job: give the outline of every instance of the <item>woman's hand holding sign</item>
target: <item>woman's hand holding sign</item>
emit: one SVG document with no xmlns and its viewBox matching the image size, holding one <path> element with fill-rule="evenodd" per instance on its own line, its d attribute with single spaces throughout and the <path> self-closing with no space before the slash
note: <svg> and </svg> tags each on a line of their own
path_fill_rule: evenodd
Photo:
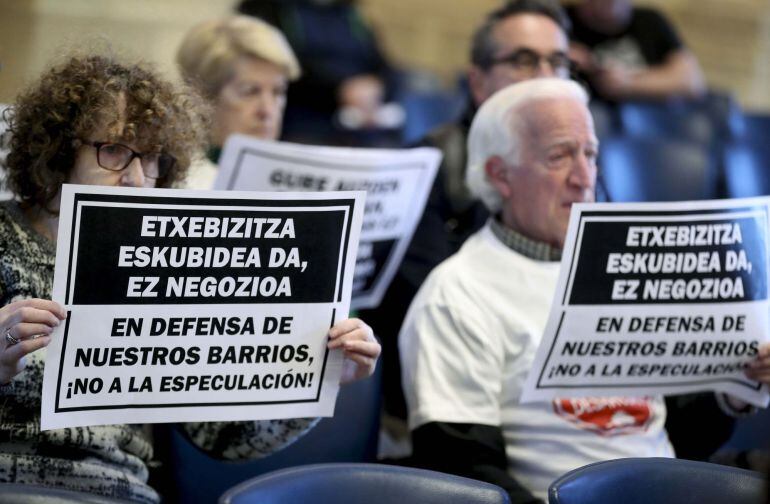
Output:
<svg viewBox="0 0 770 504">
<path fill-rule="evenodd" d="M 66 316 L 64 309 L 57 303 L 53 301 L 33 298 L 14 302 L 0 308 L 0 329 L 2 333 L 0 347 L 0 384 L 5 384 L 9 382 L 24 369 L 25 364 L 24 357 L 28 354 L 46 346 L 50 341 L 49 335 L 54 329 Z"/>
<path fill-rule="evenodd" d="M 328 348 L 333 349 L 342 348 L 345 358 L 341 380 L 341 384 L 345 384 L 368 377 L 374 372 L 381 347 L 375 338 L 371 327 L 361 320 L 356 318 L 351 318 L 339 322 L 330 329 Z"/>
</svg>

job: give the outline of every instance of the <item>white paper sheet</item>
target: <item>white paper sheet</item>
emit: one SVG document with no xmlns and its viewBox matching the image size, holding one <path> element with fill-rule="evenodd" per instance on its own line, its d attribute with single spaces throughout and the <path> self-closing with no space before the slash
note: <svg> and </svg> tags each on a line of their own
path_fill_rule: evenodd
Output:
<svg viewBox="0 0 770 504">
<path fill-rule="evenodd" d="M 228 138 L 219 162 L 220 168 L 215 185 L 215 189 L 270 191 L 300 191 L 363 190 L 367 192 L 359 251 L 353 286 L 352 308 L 372 308 L 379 304 L 403 257 L 422 214 L 441 159 L 440 151 L 432 148 L 423 148 L 403 150 L 337 148 L 262 141 L 248 136 L 233 135 Z"/>
<path fill-rule="evenodd" d="M 347 317 L 364 200 L 363 192 L 299 193 L 263 193 L 117 188 L 65 185 L 62 193 L 53 299 L 67 307 L 67 322 L 58 327 L 47 350 L 41 420 L 42 429 L 101 424 L 272 419 L 332 415 L 341 371 L 342 353 L 326 349 L 328 327 Z"/>
<path fill-rule="evenodd" d="M 563 397 L 672 394 L 709 390 L 726 392 L 758 406 L 767 406 L 770 397 L 766 388 L 744 376 L 744 367 L 756 354 L 757 347 L 768 339 L 768 198 L 704 202 L 624 204 L 582 204 L 573 206 L 558 283 L 547 326 L 522 394 L 522 402 Z"/>
</svg>

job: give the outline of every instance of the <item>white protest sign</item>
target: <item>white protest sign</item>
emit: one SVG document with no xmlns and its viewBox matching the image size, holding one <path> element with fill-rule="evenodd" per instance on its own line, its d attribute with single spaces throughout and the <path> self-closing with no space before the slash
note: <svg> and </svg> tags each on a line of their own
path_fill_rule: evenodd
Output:
<svg viewBox="0 0 770 504">
<path fill-rule="evenodd" d="M 729 393 L 755 405 L 766 406 L 770 397 L 766 388 L 744 376 L 745 365 L 756 356 L 759 344 L 768 340 L 768 201 L 764 199 L 703 202 L 626 204 L 582 204 L 573 206 L 560 275 L 548 323 L 522 395 L 522 402 L 567 397 L 666 394 L 713 390 Z"/>
<path fill-rule="evenodd" d="M 379 304 L 405 253 L 424 208 L 441 159 L 440 150 L 429 148 L 400 150 L 323 147 L 264 141 L 241 135 L 233 135 L 228 138 L 219 162 L 220 170 L 214 187 L 218 189 L 272 191 L 310 191 L 365 190 L 367 195 L 353 286 L 352 308 L 372 308 Z"/>
<path fill-rule="evenodd" d="M 342 363 L 342 353 L 325 349 L 329 326 L 347 317 L 358 236 L 362 220 L 364 196 L 362 192 L 298 193 L 255 193 L 118 188 L 65 185 L 62 192 L 53 298 L 67 308 L 66 322 L 58 327 L 47 350 L 41 420 L 42 429 L 118 423 L 249 420 L 333 415 Z"/>
</svg>

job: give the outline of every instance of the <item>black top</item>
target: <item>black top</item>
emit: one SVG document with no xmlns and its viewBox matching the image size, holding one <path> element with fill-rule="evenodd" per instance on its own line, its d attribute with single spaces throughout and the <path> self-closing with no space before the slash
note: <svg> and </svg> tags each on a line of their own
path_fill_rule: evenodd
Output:
<svg viewBox="0 0 770 504">
<path fill-rule="evenodd" d="M 618 62 L 630 67 L 641 67 L 662 64 L 671 53 L 682 48 L 684 44 L 673 27 L 659 12 L 648 8 L 634 8 L 632 14 L 630 22 L 626 29 L 617 34 L 609 35 L 597 32 L 583 24 L 576 12 L 575 6 L 571 6 L 566 9 L 573 25 L 571 39 L 587 46 L 598 60 L 600 64 L 605 64 L 611 61 Z"/>
</svg>

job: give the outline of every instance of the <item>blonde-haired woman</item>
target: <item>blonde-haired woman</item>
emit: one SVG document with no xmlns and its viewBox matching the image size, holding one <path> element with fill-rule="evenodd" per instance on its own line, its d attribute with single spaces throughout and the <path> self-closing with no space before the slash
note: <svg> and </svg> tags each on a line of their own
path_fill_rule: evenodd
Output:
<svg viewBox="0 0 770 504">
<path fill-rule="evenodd" d="M 247 16 L 233 16 L 222 19 L 207 21 L 196 26 L 188 32 L 177 53 L 177 61 L 184 79 L 196 88 L 214 107 L 210 141 L 212 147 L 207 154 L 210 163 L 200 163 L 193 167 L 186 186 L 193 188 L 210 188 L 216 176 L 216 163 L 226 138 L 232 133 L 241 133 L 268 140 L 276 140 L 280 135 L 289 81 L 297 79 L 301 73 L 298 61 L 282 33 L 267 23 Z"/>
</svg>

